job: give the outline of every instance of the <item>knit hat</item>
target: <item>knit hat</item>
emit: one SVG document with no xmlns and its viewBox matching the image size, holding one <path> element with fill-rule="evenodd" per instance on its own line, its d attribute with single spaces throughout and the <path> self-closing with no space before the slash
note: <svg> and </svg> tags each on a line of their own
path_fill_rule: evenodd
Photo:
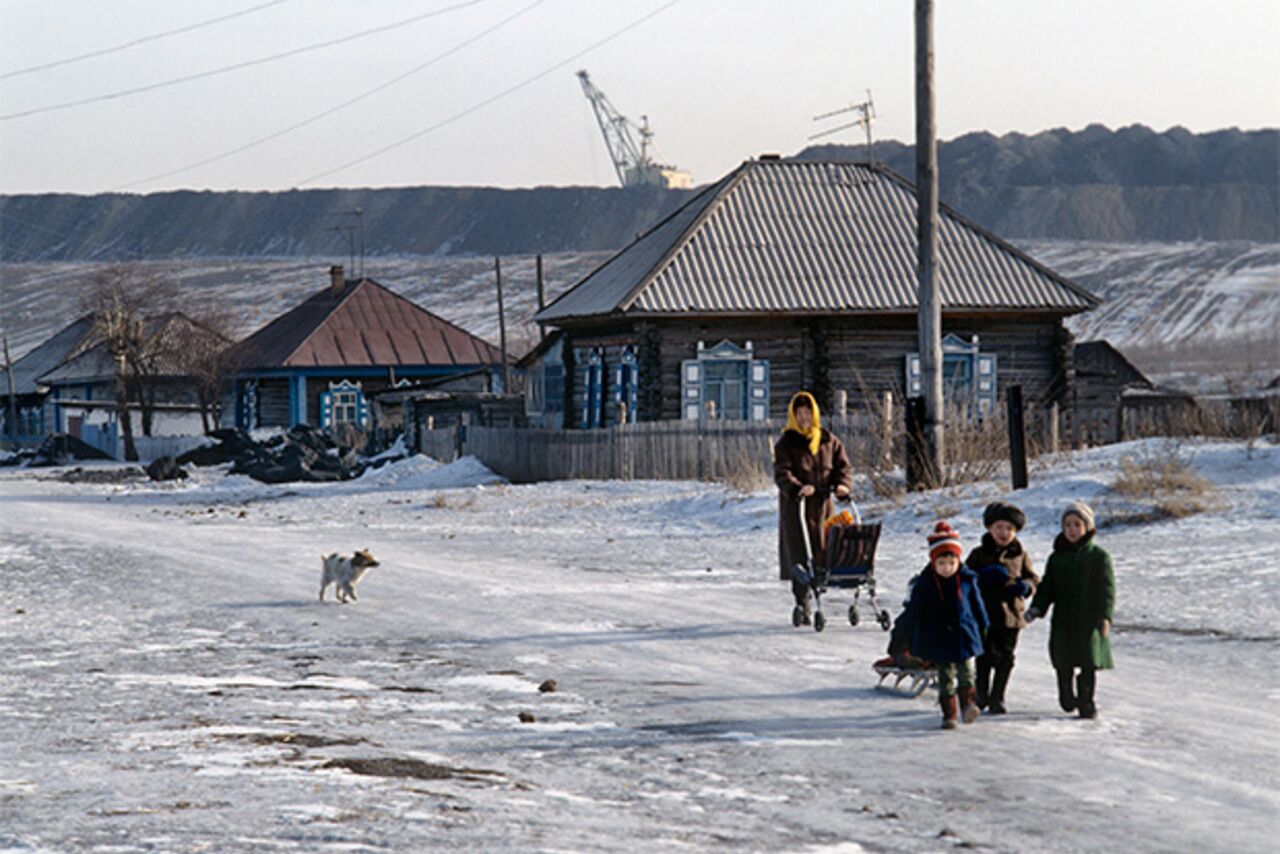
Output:
<svg viewBox="0 0 1280 854">
<path fill-rule="evenodd" d="M 1024 512 L 1014 505 L 997 501 L 991 503 L 985 508 L 982 521 L 985 528 L 990 528 L 996 521 L 1005 521 L 1010 523 L 1019 531 L 1026 526 L 1026 517 Z"/>
<path fill-rule="evenodd" d="M 950 553 L 958 558 L 962 557 L 962 548 L 958 534 L 945 520 L 937 522 L 933 532 L 928 535 L 929 553 L 930 562 L 934 561 L 939 555 Z"/>
<path fill-rule="evenodd" d="M 1063 512 L 1061 518 L 1064 522 L 1068 515 L 1077 515 L 1085 524 L 1087 531 L 1092 531 L 1096 529 L 1095 522 L 1095 515 L 1092 509 L 1086 502 L 1076 500 L 1070 503 Z"/>
</svg>

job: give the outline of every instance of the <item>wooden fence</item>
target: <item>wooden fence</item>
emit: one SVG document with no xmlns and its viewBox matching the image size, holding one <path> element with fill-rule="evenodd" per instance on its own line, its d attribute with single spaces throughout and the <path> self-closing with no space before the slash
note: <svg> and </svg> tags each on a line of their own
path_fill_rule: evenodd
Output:
<svg viewBox="0 0 1280 854">
<path fill-rule="evenodd" d="M 451 461 L 461 455 L 473 455 L 495 472 L 514 482 L 569 479 L 642 479 L 758 482 L 772 478 L 772 449 L 784 426 L 779 422 L 703 421 L 660 421 L 589 430 L 555 430 L 469 426 L 419 431 L 419 451 L 439 460 Z M 846 443 L 856 466 L 866 457 L 890 453 L 877 420 L 851 417 L 824 424 Z"/>
</svg>

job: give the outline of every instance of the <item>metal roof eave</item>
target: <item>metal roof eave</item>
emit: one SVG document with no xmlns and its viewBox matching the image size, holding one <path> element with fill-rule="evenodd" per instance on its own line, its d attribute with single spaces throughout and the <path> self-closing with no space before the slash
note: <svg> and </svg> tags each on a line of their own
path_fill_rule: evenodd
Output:
<svg viewBox="0 0 1280 854">
<path fill-rule="evenodd" d="M 784 309 L 767 311 L 737 310 L 727 311 L 711 310 L 657 311 L 637 310 L 567 316 L 546 323 L 559 329 L 567 325 L 632 320 L 663 319 L 768 319 L 774 317 L 830 317 L 853 316 L 873 318 L 914 316 L 919 312 L 915 306 L 887 309 Z M 975 306 L 953 307 L 942 306 L 943 315 L 1025 315 L 1070 316 L 1090 310 L 1093 306 L 1078 306 L 1074 307 L 1052 306 L 1011 307 L 1005 306 Z"/>
</svg>

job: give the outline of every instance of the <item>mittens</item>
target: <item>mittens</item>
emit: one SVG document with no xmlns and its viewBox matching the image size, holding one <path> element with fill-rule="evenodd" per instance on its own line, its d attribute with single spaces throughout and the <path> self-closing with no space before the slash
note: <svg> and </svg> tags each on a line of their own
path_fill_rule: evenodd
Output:
<svg viewBox="0 0 1280 854">
<path fill-rule="evenodd" d="M 1041 617 L 1042 613 L 1039 609 L 1033 606 L 1026 610 L 1024 616 L 1027 622 L 1030 623 Z"/>
</svg>

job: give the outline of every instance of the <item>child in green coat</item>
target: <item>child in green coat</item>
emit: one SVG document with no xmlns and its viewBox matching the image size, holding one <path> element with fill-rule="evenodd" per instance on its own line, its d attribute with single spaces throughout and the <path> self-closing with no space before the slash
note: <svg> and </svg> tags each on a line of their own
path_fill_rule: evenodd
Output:
<svg viewBox="0 0 1280 854">
<path fill-rule="evenodd" d="M 1062 532 L 1056 538 L 1045 572 L 1026 615 L 1028 623 L 1053 609 L 1049 643 L 1051 660 L 1057 674 L 1060 707 L 1066 712 L 1077 711 L 1081 718 L 1094 718 L 1098 714 L 1094 697 L 1097 670 L 1114 668 L 1109 639 L 1116 594 L 1114 573 L 1111 558 L 1095 541 L 1096 531 L 1094 513 L 1086 503 L 1078 501 L 1070 504 L 1061 516 Z M 1077 667 L 1079 671 L 1073 690 L 1072 680 Z"/>
</svg>

